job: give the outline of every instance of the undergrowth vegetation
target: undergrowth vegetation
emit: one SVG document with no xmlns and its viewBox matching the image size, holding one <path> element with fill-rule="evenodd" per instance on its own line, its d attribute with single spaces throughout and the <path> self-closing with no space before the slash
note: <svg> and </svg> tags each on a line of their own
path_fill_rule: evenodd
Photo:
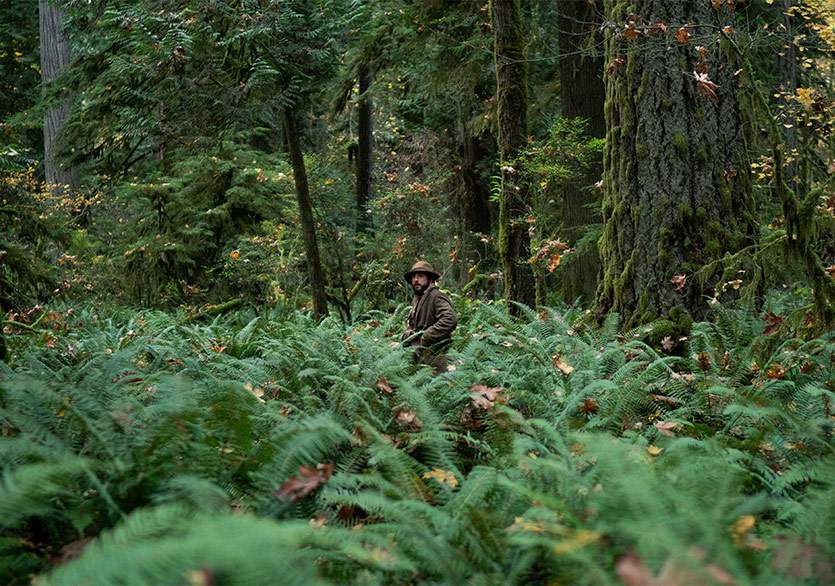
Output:
<svg viewBox="0 0 835 586">
<path fill-rule="evenodd" d="M 370 315 L 348 326 L 331 317 L 317 325 L 305 312 L 279 316 L 242 309 L 216 318 L 96 305 L 42 312 L 36 328 L 10 324 L 10 359 L 0 365 L 0 528 L 0 581 L 7 583 L 73 584 L 86 583 L 614 583 L 765 583 L 833 580 L 828 561 L 835 552 L 835 444 L 834 440 L 835 344 L 831 336 L 811 340 L 791 339 L 751 312 L 718 309 L 712 322 L 695 324 L 689 337 L 648 344 L 649 327 L 620 335 L 614 316 L 599 328 L 585 325 L 585 313 L 566 307 L 510 318 L 503 307 L 461 299 L 450 372 L 440 377 L 413 365 L 399 340 L 406 309 Z"/>
</svg>

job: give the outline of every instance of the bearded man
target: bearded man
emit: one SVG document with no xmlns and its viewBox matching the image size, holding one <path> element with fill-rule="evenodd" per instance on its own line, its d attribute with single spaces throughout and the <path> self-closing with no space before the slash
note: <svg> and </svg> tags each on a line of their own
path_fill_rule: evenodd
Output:
<svg viewBox="0 0 835 586">
<path fill-rule="evenodd" d="M 415 263 L 410 271 L 403 275 L 415 293 L 408 319 L 408 326 L 403 335 L 404 346 L 413 346 L 415 350 L 415 359 L 417 363 L 433 366 L 437 375 L 447 371 L 446 352 L 451 343 L 451 335 L 457 325 L 457 318 L 449 298 L 435 285 L 440 276 L 428 262 L 422 260 Z"/>
</svg>

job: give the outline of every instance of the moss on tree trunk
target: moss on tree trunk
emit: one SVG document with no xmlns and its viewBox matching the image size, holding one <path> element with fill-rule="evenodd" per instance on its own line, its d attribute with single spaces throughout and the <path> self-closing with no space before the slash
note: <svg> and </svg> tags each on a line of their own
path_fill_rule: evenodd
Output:
<svg viewBox="0 0 835 586">
<path fill-rule="evenodd" d="M 507 301 L 516 301 L 531 306 L 535 305 L 535 292 L 533 275 L 528 260 L 530 252 L 530 239 L 525 219 L 530 212 L 528 190 L 524 182 L 517 158 L 527 142 L 527 77 L 526 58 L 520 23 L 518 0 L 492 0 L 492 19 L 495 42 L 494 50 L 497 75 L 497 95 L 502 186 L 499 216 L 499 252 L 503 267 L 504 281 L 504 296 Z M 511 313 L 517 311 L 511 306 Z"/>
<path fill-rule="evenodd" d="M 607 130 L 604 157 L 603 209 L 604 231 L 600 244 L 604 278 L 597 297 L 598 313 L 619 312 L 626 326 L 636 325 L 666 314 L 685 312 L 692 319 L 703 319 L 720 275 L 700 268 L 754 241 L 755 235 L 754 209 L 737 97 L 738 84 L 727 52 L 713 38 L 720 25 L 716 11 L 708 0 L 639 0 L 631 2 L 606 0 L 607 19 L 623 27 L 632 12 L 645 23 L 663 22 L 670 28 L 666 35 L 659 30 L 633 39 L 609 32 L 606 44 L 606 62 L 614 65 L 611 75 L 607 75 L 605 113 Z M 714 100 L 700 94 L 694 75 L 702 62 L 710 79 L 719 86 Z M 679 26 L 694 23 L 687 31 L 694 36 L 687 44 L 675 38 Z M 686 275 L 686 284 L 680 288 L 670 280 L 677 275 Z M 708 50 L 704 62 L 697 46 Z"/>
</svg>

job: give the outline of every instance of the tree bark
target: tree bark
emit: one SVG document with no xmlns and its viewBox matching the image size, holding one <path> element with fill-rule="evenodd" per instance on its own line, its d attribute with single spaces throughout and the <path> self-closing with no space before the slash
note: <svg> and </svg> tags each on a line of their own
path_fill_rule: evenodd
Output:
<svg viewBox="0 0 835 586">
<path fill-rule="evenodd" d="M 603 51 L 592 48 L 590 41 L 594 39 L 595 24 L 602 17 L 603 1 L 579 2 L 575 0 L 559 0 L 558 5 L 560 60 L 559 64 L 560 90 L 563 117 L 569 119 L 581 118 L 588 121 L 585 132 L 586 137 L 605 138 L 606 127 L 603 112 L 605 93 L 603 78 Z M 601 159 L 590 164 L 581 177 L 563 186 L 564 202 L 563 226 L 567 243 L 573 247 L 583 235 L 583 227 L 601 221 L 600 214 L 592 208 L 597 202 L 593 187 L 600 179 L 603 168 Z M 568 262 L 563 271 L 563 299 L 569 303 L 580 297 L 589 305 L 594 301 L 601 261 L 595 244 L 591 249 L 579 254 Z"/>
<path fill-rule="evenodd" d="M 781 89 L 789 95 L 794 95 L 797 85 L 797 53 L 795 49 L 792 12 L 793 0 L 782 0 L 783 23 L 784 27 L 781 51 L 778 56 Z M 797 134 L 797 119 L 790 114 L 785 113 L 782 120 L 785 129 L 786 151 L 791 157 L 785 171 L 788 184 L 797 195 L 799 188 L 797 177 L 798 172 L 796 162 L 797 157 L 793 154 L 796 150 L 798 145 Z"/>
<path fill-rule="evenodd" d="M 712 297 L 720 276 L 717 263 L 711 271 L 704 266 L 755 241 L 755 214 L 739 109 L 734 64 L 729 62 L 730 52 L 715 42 L 714 31 L 719 29 L 718 13 L 707 0 L 606 0 L 608 20 L 623 27 L 632 12 L 645 23 L 663 22 L 671 27 L 666 35 L 659 30 L 633 38 L 608 32 L 606 44 L 606 62 L 614 65 L 611 75 L 606 75 L 606 145 L 604 154 L 603 209 L 604 233 L 600 241 L 604 280 L 597 295 L 598 316 L 615 310 L 628 328 L 664 315 L 676 322 L 704 319 L 709 307 L 706 297 Z M 715 99 L 701 95 L 694 74 L 701 64 L 717 87 Z M 677 28 L 688 22 L 695 24 L 687 30 L 695 37 L 685 44 L 676 38 Z M 696 46 L 708 48 L 704 63 Z"/>
<path fill-rule="evenodd" d="M 61 31 L 63 12 L 60 7 L 51 5 L 45 0 L 40 0 L 39 5 L 40 55 L 42 83 L 46 84 L 57 78 L 61 70 L 69 64 L 70 60 L 69 46 Z M 57 196 L 65 193 L 77 183 L 77 171 L 74 166 L 62 164 L 56 154 L 56 144 L 63 125 L 68 115 L 70 107 L 70 100 L 63 100 L 47 110 L 44 121 L 44 164 L 47 187 Z"/>
<path fill-rule="evenodd" d="M 291 107 L 285 107 L 282 112 L 282 118 L 288 150 L 293 171 L 301 226 L 310 283 L 315 318 L 320 319 L 328 314 L 328 308 L 325 287 L 325 282 L 315 228 L 315 221 L 313 216 L 312 203 L 295 114 Z"/>
<path fill-rule="evenodd" d="M 368 64 L 362 64 L 359 69 L 359 88 L 360 96 L 359 105 L 357 167 L 356 177 L 357 231 L 367 231 L 371 226 L 371 219 L 367 211 L 371 194 L 373 159 L 373 144 L 372 99 L 369 93 L 373 77 L 372 67 Z"/>
<path fill-rule="evenodd" d="M 517 159 L 527 142 L 527 67 L 520 21 L 518 0 L 492 0 L 492 20 L 495 43 L 494 49 L 497 77 L 497 95 L 500 157 L 502 182 L 499 217 L 499 252 L 502 263 L 504 283 L 504 296 L 512 313 L 517 315 L 518 311 L 510 302 L 514 301 L 531 306 L 535 305 L 535 293 L 534 280 L 528 259 L 530 252 L 530 239 L 526 218 L 530 211 L 528 188 L 522 178 L 521 161 Z"/>
</svg>

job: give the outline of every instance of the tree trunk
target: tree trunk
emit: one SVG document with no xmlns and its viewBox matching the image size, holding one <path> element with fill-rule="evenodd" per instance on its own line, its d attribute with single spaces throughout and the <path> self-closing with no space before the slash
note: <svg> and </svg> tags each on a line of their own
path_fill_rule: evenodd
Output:
<svg viewBox="0 0 835 586">
<path fill-rule="evenodd" d="M 671 27 L 666 35 L 660 30 L 636 37 L 607 33 L 606 60 L 614 69 L 606 78 L 606 145 L 604 155 L 603 211 L 604 233 L 600 243 L 604 279 L 597 296 L 598 314 L 617 311 L 628 328 L 664 315 L 677 322 L 704 319 L 720 274 L 702 267 L 755 241 L 756 228 L 749 172 L 739 112 L 734 64 L 728 62 L 729 51 L 716 43 L 712 33 L 720 28 L 717 12 L 707 0 L 606 0 L 608 20 L 623 27 L 633 12 L 644 23 L 664 22 Z M 715 99 L 701 95 L 694 74 L 701 66 L 717 86 Z M 687 32 L 696 35 L 686 44 L 675 38 L 680 23 L 695 23 Z M 706 62 L 702 61 L 697 45 L 707 48 Z"/>
<path fill-rule="evenodd" d="M 373 77 L 371 65 L 363 64 L 359 70 L 359 88 L 360 96 L 359 105 L 357 167 L 356 180 L 357 231 L 367 231 L 371 226 L 371 218 L 367 211 L 371 194 L 373 159 L 373 144 L 372 99 L 369 93 Z"/>
<path fill-rule="evenodd" d="M 585 133 L 588 137 L 605 138 L 606 127 L 603 112 L 605 93 L 603 78 L 604 67 L 602 51 L 593 48 L 592 41 L 602 13 L 602 0 L 579 2 L 575 0 L 559 0 L 558 7 L 560 60 L 559 64 L 560 90 L 563 117 L 569 119 L 581 118 L 588 121 Z M 593 186 L 601 179 L 603 158 L 590 164 L 581 177 L 563 186 L 564 200 L 563 226 L 567 243 L 573 247 L 583 235 L 583 226 L 601 221 L 600 214 L 592 208 L 597 202 Z M 591 249 L 581 253 L 567 263 L 563 271 L 563 299 L 569 303 L 581 296 L 586 305 L 593 303 L 597 287 L 600 262 L 597 246 L 593 245 Z"/>
<path fill-rule="evenodd" d="M 325 287 L 325 282 L 317 240 L 310 193 L 297 124 L 294 111 L 289 107 L 285 107 L 282 112 L 282 117 L 290 159 L 293 170 L 301 226 L 310 283 L 314 314 L 318 320 L 327 315 L 328 309 Z"/>
<path fill-rule="evenodd" d="M 794 0 L 782 0 L 783 23 L 784 27 L 781 51 L 778 56 L 781 90 L 791 96 L 795 95 L 797 84 L 797 54 L 795 49 L 792 11 Z M 787 112 L 782 119 L 785 130 L 785 142 L 786 152 L 792 157 L 786 168 L 787 183 L 797 195 L 799 188 L 797 174 L 796 156 L 792 154 L 798 147 L 797 132 L 797 119 Z"/>
<path fill-rule="evenodd" d="M 494 48 L 497 76 L 497 95 L 500 157 L 502 182 L 499 217 L 499 252 L 503 267 L 504 295 L 512 314 L 518 314 L 517 309 L 509 303 L 515 301 L 531 306 L 535 306 L 535 292 L 533 275 L 528 260 L 530 253 L 530 239 L 526 218 L 530 212 L 528 189 L 522 177 L 521 161 L 517 159 L 527 142 L 527 75 L 526 58 L 520 22 L 518 0 L 492 0 L 492 20 L 495 42 Z"/>
<path fill-rule="evenodd" d="M 46 84 L 57 78 L 61 70 L 70 63 L 69 45 L 64 38 L 61 29 L 63 13 L 60 7 L 50 5 L 46 0 L 40 0 L 39 7 L 40 56 L 42 82 Z M 62 164 L 56 156 L 56 143 L 64 122 L 69 113 L 70 105 L 69 100 L 63 100 L 47 110 L 44 121 L 44 164 L 47 187 L 57 196 L 67 192 L 77 183 L 77 173 L 75 167 Z"/>
</svg>

